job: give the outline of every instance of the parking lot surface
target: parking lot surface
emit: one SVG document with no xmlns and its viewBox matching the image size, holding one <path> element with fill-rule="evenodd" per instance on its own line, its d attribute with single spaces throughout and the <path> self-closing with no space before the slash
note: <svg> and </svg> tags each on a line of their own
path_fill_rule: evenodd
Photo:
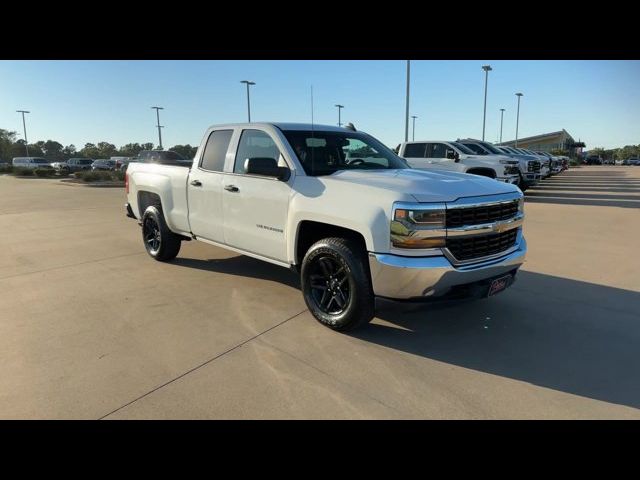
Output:
<svg viewBox="0 0 640 480">
<path fill-rule="evenodd" d="M 596 166 L 571 169 L 526 191 L 525 228 L 530 253 L 514 287 L 493 298 L 449 306 L 429 306 L 379 302 L 377 318 L 366 328 L 349 334 L 336 333 L 318 324 L 306 309 L 295 275 L 288 270 L 197 242 L 184 242 L 177 260 L 166 264 L 153 261 L 144 250 L 137 222 L 124 217 L 124 189 L 69 186 L 55 180 L 0 177 L 0 418 L 76 418 L 80 419 L 175 418 L 425 418 L 429 419 L 610 418 L 640 418 L 640 257 L 637 252 L 640 235 L 640 167 Z"/>
</svg>

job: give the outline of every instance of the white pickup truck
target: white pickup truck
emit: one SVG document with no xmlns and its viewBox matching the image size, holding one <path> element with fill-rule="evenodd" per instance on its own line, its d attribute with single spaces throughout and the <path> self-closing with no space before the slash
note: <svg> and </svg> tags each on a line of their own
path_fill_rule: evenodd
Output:
<svg viewBox="0 0 640 480">
<path fill-rule="evenodd" d="M 417 169 L 438 169 L 484 176 L 508 183 L 517 184 L 519 180 L 519 171 L 518 162 L 504 155 L 486 155 L 482 156 L 475 153 L 463 144 L 453 141 L 413 141 L 403 143 L 398 146 L 398 155 L 406 159 L 410 166 Z"/>
<path fill-rule="evenodd" d="M 475 175 L 415 170 L 379 141 L 364 132 L 324 125 L 269 123 L 246 123 L 211 126 L 207 131 L 190 167 L 145 163 L 131 163 L 126 173 L 127 215 L 140 221 L 145 249 L 155 260 L 168 261 L 176 257 L 184 240 L 199 240 L 294 270 L 301 275 L 302 294 L 310 311 L 321 323 L 335 330 L 347 330 L 368 323 L 374 316 L 376 296 L 400 300 L 428 300 L 487 297 L 505 289 L 514 281 L 516 272 L 525 259 L 526 243 L 522 233 L 523 193 L 515 186 Z"/>
</svg>

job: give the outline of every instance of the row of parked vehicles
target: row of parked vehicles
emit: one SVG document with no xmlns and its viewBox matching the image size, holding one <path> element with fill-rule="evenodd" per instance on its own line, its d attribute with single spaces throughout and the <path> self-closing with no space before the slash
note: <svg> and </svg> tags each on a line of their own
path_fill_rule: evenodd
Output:
<svg viewBox="0 0 640 480">
<path fill-rule="evenodd" d="M 58 172 L 71 173 L 90 170 L 95 171 L 125 171 L 130 163 L 135 162 L 159 163 L 157 162 L 181 164 L 185 162 L 190 164 L 192 160 L 187 160 L 179 154 L 173 151 L 155 150 L 143 151 L 136 157 L 132 157 L 114 156 L 109 159 L 71 158 L 66 161 L 59 161 L 53 162 L 43 157 L 15 157 L 12 161 L 13 166 L 31 169 L 53 169 Z"/>
<path fill-rule="evenodd" d="M 527 149 L 495 145 L 489 142 L 467 138 L 454 141 L 415 141 L 402 143 L 395 148 L 398 155 L 406 160 L 412 168 L 423 169 L 438 169 L 485 176 L 499 181 L 517 185 L 523 191 L 536 184 L 541 180 L 560 173 L 569 167 L 569 157 L 554 156 L 546 152 L 532 151 Z"/>
</svg>

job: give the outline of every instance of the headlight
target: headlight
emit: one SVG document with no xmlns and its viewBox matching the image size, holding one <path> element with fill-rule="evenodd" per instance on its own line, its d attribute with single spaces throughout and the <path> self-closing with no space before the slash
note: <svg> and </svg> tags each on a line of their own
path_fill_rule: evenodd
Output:
<svg viewBox="0 0 640 480">
<path fill-rule="evenodd" d="M 519 170 L 518 166 L 511 165 L 507 165 L 504 169 L 504 174 L 507 175 L 519 174 Z"/>
<path fill-rule="evenodd" d="M 446 235 L 445 224 L 445 208 L 444 204 L 438 204 L 423 208 L 405 208 L 401 205 L 394 209 L 390 232 L 392 245 L 397 248 L 414 249 L 423 249 L 444 247 Z"/>
<path fill-rule="evenodd" d="M 518 212 L 520 213 L 524 213 L 524 197 L 520 197 L 518 201 Z"/>
</svg>

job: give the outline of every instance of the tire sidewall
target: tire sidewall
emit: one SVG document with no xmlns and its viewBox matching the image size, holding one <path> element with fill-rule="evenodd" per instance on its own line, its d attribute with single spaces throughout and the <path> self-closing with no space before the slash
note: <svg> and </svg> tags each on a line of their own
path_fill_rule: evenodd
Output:
<svg viewBox="0 0 640 480">
<path fill-rule="evenodd" d="M 143 215 L 142 222 L 143 227 L 142 230 L 142 235 L 145 248 L 148 254 L 153 258 L 157 258 L 164 246 L 166 242 L 166 228 L 163 228 L 164 226 L 163 220 L 161 214 L 155 206 L 148 206 Z M 159 249 L 155 252 L 151 251 L 147 244 L 145 237 L 144 226 L 148 219 L 153 219 L 156 223 L 160 232 L 161 236 L 160 245 Z"/>
</svg>

